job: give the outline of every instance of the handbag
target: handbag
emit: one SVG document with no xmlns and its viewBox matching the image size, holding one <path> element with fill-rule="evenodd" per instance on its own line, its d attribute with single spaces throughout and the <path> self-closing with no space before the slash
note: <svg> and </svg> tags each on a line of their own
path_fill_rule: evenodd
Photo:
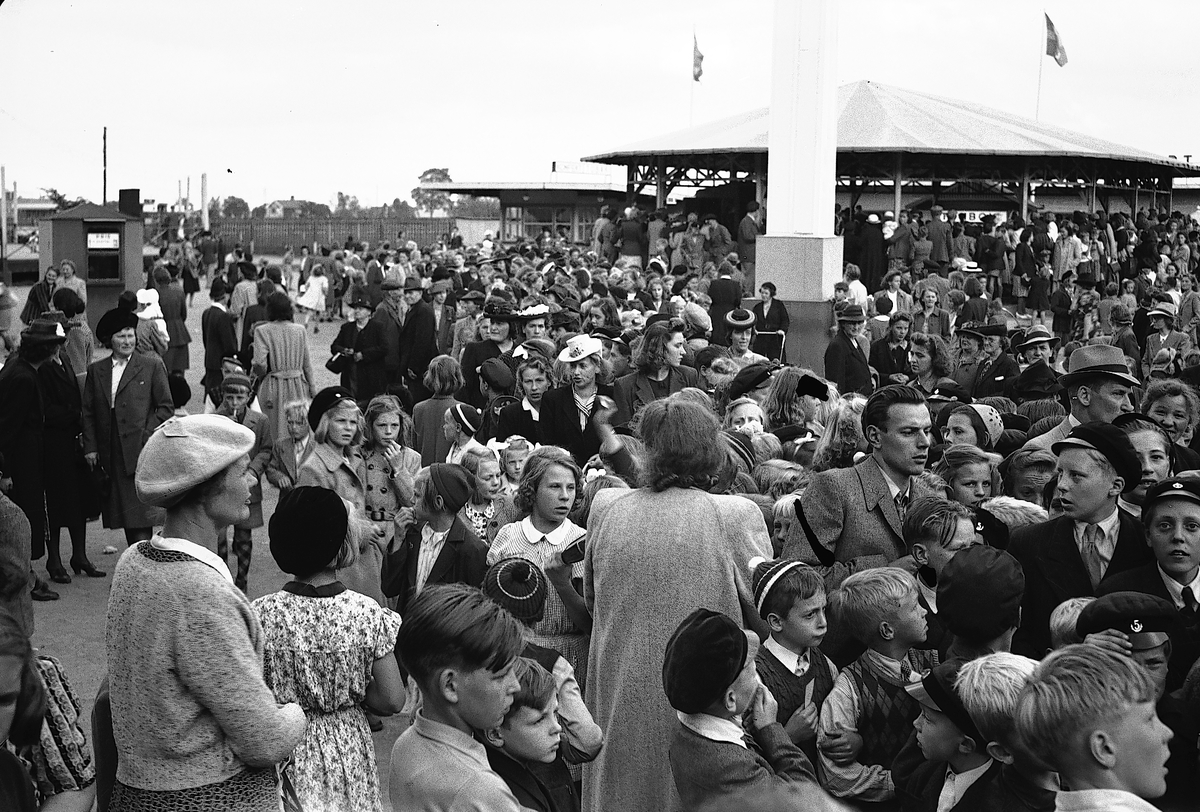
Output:
<svg viewBox="0 0 1200 812">
<path fill-rule="evenodd" d="M 344 355 L 339 353 L 330 357 L 325 363 L 326 369 L 335 374 L 340 374 L 347 370 L 350 360 L 350 356 Z"/>
</svg>

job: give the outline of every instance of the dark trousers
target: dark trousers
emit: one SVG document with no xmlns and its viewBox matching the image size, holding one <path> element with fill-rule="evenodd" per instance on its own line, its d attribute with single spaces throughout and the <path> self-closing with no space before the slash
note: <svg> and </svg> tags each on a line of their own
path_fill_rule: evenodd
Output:
<svg viewBox="0 0 1200 812">
<path fill-rule="evenodd" d="M 237 568 L 235 578 L 235 585 L 244 592 L 247 592 L 248 578 L 248 571 L 250 566 L 252 551 L 252 529 L 235 526 L 233 530 L 233 547 L 237 562 Z M 226 560 L 229 552 L 229 544 L 227 532 L 219 536 L 217 542 L 217 554 L 222 560 Z"/>
</svg>

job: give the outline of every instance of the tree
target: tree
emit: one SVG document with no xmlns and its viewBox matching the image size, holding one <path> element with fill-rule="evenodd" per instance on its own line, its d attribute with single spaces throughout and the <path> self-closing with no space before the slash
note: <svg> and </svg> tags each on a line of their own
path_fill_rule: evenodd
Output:
<svg viewBox="0 0 1200 812">
<path fill-rule="evenodd" d="M 229 196 L 224 199 L 222 205 L 222 212 L 224 217 L 231 218 L 246 218 L 250 216 L 250 208 L 247 202 L 241 198 L 236 196 Z"/>
<path fill-rule="evenodd" d="M 211 220 L 219 218 L 221 214 L 221 202 L 219 198 L 214 198 L 209 201 L 208 205 L 209 219 Z"/>
<path fill-rule="evenodd" d="M 266 217 L 267 205 L 263 204 L 256 207 L 251 211 L 250 216 L 256 219 L 261 219 Z"/>
<path fill-rule="evenodd" d="M 454 203 L 451 213 L 455 216 L 480 219 L 491 218 L 499 219 L 500 213 L 500 203 L 498 198 L 488 197 L 477 197 L 466 195 L 459 197 Z"/>
<path fill-rule="evenodd" d="M 327 204 L 321 203 L 317 203 L 310 201 L 301 201 L 301 206 L 299 214 L 300 218 L 327 218 L 332 216 L 332 212 Z"/>
<path fill-rule="evenodd" d="M 51 187 L 42 189 L 43 193 L 54 202 L 58 211 L 64 211 L 89 202 L 85 199 L 81 197 L 70 199 L 65 195 L 59 192 L 56 188 Z"/>
<path fill-rule="evenodd" d="M 439 210 L 447 210 L 451 204 L 450 192 L 425 189 L 419 186 L 411 190 L 411 196 L 415 203 L 418 213 L 423 210 L 431 217 Z M 430 168 L 421 173 L 418 181 L 423 184 L 430 183 L 447 183 L 452 181 L 447 168 Z"/>
</svg>

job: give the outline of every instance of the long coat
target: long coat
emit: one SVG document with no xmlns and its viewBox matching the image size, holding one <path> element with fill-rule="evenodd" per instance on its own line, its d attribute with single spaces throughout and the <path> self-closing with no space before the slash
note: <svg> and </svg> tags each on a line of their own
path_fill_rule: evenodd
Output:
<svg viewBox="0 0 1200 812">
<path fill-rule="evenodd" d="M 613 425 L 626 425 L 640 409 L 656 399 L 649 378 L 642 372 L 636 371 L 619 378 L 614 385 L 614 399 L 617 409 Z M 700 387 L 699 374 L 689 366 L 671 367 L 666 380 L 669 387 L 669 394 L 673 394 L 687 387 Z"/>
<path fill-rule="evenodd" d="M 13 478 L 13 489 L 9 496 L 25 513 L 33 530 L 32 547 L 34 560 L 44 555 L 46 530 L 44 503 L 45 482 L 44 473 L 44 417 L 42 393 L 37 370 L 25 360 L 14 356 L 0 369 L 0 451 L 5 455 L 5 475 Z"/>
<path fill-rule="evenodd" d="M 541 405 L 539 419 L 544 443 L 557 445 L 569 451 L 580 466 L 585 465 L 588 459 L 599 451 L 600 439 L 593 422 L 589 420 L 585 429 L 580 429 L 579 412 L 575 404 L 572 387 L 568 385 L 545 392 Z M 597 396 L 605 395 L 611 397 L 613 393 L 612 387 L 600 385 L 597 390 Z"/>
<path fill-rule="evenodd" d="M 409 309 L 400 336 L 400 369 L 405 378 L 402 382 L 415 393 L 425 392 L 422 379 L 432 359 L 438 354 L 437 343 L 437 333 L 434 314 L 431 306 L 423 301 L 419 301 Z"/>
<path fill-rule="evenodd" d="M 157 288 L 160 296 L 160 306 L 163 312 L 169 338 L 167 353 L 164 356 L 164 362 L 169 371 L 186 370 L 189 366 L 189 355 L 188 346 L 191 342 L 191 336 L 186 324 L 187 315 L 186 300 L 182 286 L 175 284 L 169 284 Z"/>
<path fill-rule="evenodd" d="M 265 376 L 258 393 L 259 402 L 268 420 L 272 440 L 287 436 L 285 407 L 289 402 L 310 399 L 316 392 L 313 371 L 305 329 L 302 325 L 286 321 L 274 321 L 258 325 L 254 330 L 254 356 L 253 367 L 255 374 Z"/>
<path fill-rule="evenodd" d="M 591 510 L 585 558 L 584 596 L 594 618 L 589 657 L 586 701 L 607 740 L 597 759 L 584 767 L 584 810 L 624 810 L 647 812 L 680 808 L 666 748 L 679 721 L 664 696 L 661 677 L 663 656 L 668 640 L 682 620 L 701 606 L 726 614 L 740 624 L 757 623 L 746 562 L 756 556 L 771 557 L 771 545 L 762 513 L 754 503 L 740 496 L 711 495 L 699 490 L 674 488 L 658 493 L 646 489 L 598 491 Z"/>
<path fill-rule="evenodd" d="M 874 391 L 867 357 L 860 345 L 848 338 L 840 328 L 837 334 L 832 338 L 825 352 L 825 372 L 827 379 L 835 383 L 843 395 L 855 392 L 868 396 Z"/>
<path fill-rule="evenodd" d="M 708 294 L 712 301 L 709 311 L 709 315 L 712 323 L 711 343 L 724 346 L 728 343 L 729 328 L 724 321 L 726 314 L 741 306 L 742 296 L 742 290 L 740 285 L 731 278 L 722 277 L 712 281 L 709 285 Z"/>
</svg>

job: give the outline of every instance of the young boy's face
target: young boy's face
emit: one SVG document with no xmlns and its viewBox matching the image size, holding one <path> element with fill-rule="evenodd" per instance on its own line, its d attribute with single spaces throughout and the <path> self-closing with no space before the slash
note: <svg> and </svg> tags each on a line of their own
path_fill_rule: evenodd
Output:
<svg viewBox="0 0 1200 812">
<path fill-rule="evenodd" d="M 289 437 L 294 441 L 298 441 L 303 439 L 308 435 L 310 427 L 305 416 L 301 415 L 293 415 L 286 418 L 286 426 Z"/>
<path fill-rule="evenodd" d="M 545 763 L 552 763 L 557 756 L 562 730 L 557 717 L 558 701 L 555 694 L 545 709 L 539 710 L 529 707 L 522 707 L 513 712 L 500 728 L 503 739 L 503 749 L 508 755 L 523 761 Z"/>
<path fill-rule="evenodd" d="M 957 521 L 955 533 L 945 545 L 935 542 L 918 542 L 913 545 L 914 558 L 922 565 L 930 567 L 938 578 L 946 565 L 957 552 L 979 543 L 979 539 L 976 534 L 973 522 L 964 516 Z"/>
<path fill-rule="evenodd" d="M 1117 756 L 1112 772 L 1117 786 L 1142 798 L 1158 798 L 1166 792 L 1166 761 L 1169 756 L 1168 743 L 1174 734 L 1157 716 L 1155 702 L 1147 701 L 1130 706 L 1122 712 L 1115 712 L 1105 722 L 1104 730 L 1110 737 Z"/>
<path fill-rule="evenodd" d="M 459 716 L 472 728 L 478 730 L 490 730 L 501 726 L 512 703 L 512 699 L 519 689 L 520 684 L 515 672 L 516 658 L 497 673 L 482 667 L 471 670 L 463 668 L 456 671 L 454 680 L 455 708 Z"/>
<path fill-rule="evenodd" d="M 234 386 L 224 390 L 222 405 L 225 410 L 239 415 L 246 407 L 250 398 L 250 394 L 249 390 L 243 387 Z"/>
<path fill-rule="evenodd" d="M 1150 649 L 1132 651 L 1131 656 L 1145 668 L 1155 685 L 1156 698 L 1161 699 L 1165 692 L 1170 654 L 1170 641 Z"/>
<path fill-rule="evenodd" d="M 526 461 L 530 453 L 528 449 L 514 450 L 509 449 L 505 455 L 505 474 L 509 480 L 515 482 L 519 480 Z"/>
<path fill-rule="evenodd" d="M 1152 507 L 1149 516 L 1143 517 L 1148 542 L 1161 569 L 1177 583 L 1190 584 L 1200 571 L 1200 505 L 1180 499 L 1167 499 L 1159 502 Z"/>
<path fill-rule="evenodd" d="M 449 410 L 444 414 L 443 429 L 443 435 L 447 441 L 453 442 L 457 442 L 459 433 L 458 425 Z"/>
<path fill-rule="evenodd" d="M 922 703 L 920 715 L 914 722 L 917 741 L 922 753 L 929 762 L 945 762 L 958 755 L 964 735 L 956 725 L 945 714 Z"/>
<path fill-rule="evenodd" d="M 826 609 L 826 596 L 822 590 L 807 598 L 798 598 L 784 617 L 772 614 L 767 618 L 774 637 L 788 649 L 796 652 L 821 645 L 827 631 Z"/>
<path fill-rule="evenodd" d="M 1050 472 L 1033 468 L 1029 468 L 1024 470 L 1013 479 L 1012 494 L 1015 498 L 1045 507 L 1043 496 L 1044 490 L 1051 476 Z"/>
<path fill-rule="evenodd" d="M 973 509 L 991 496 L 991 466 L 987 463 L 973 463 L 961 467 L 953 478 L 950 484 L 953 500 Z"/>
<path fill-rule="evenodd" d="M 1057 494 L 1064 515 L 1078 521 L 1091 521 L 1096 518 L 1102 518 L 1107 508 L 1115 499 L 1119 492 L 1114 480 L 1085 449 L 1067 448 L 1059 455 L 1057 466 L 1058 477 Z"/>
<path fill-rule="evenodd" d="M 910 647 L 926 640 L 928 626 L 926 618 L 926 610 L 920 605 L 917 590 L 912 590 L 901 602 L 899 607 L 891 620 L 891 624 L 894 633 L 893 638 L 896 642 L 907 643 Z"/>
</svg>

